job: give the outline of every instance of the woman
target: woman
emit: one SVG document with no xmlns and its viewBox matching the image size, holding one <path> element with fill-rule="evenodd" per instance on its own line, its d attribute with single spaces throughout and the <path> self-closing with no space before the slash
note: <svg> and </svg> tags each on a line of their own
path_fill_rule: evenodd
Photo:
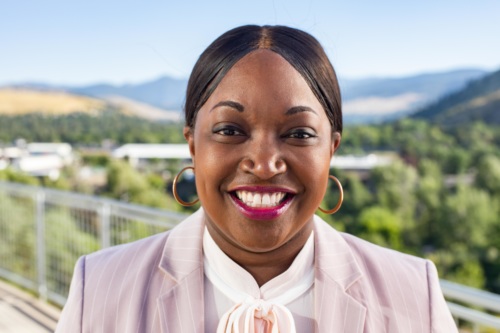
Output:
<svg viewBox="0 0 500 333">
<path fill-rule="evenodd" d="M 428 261 L 381 248 L 349 235 L 338 233 L 314 214 L 320 205 L 329 181 L 330 161 L 341 141 L 342 125 L 340 93 L 334 71 L 320 44 L 306 32 L 282 26 L 243 26 L 227 32 L 214 41 L 201 55 L 192 72 L 187 89 L 185 134 L 192 156 L 197 192 L 202 208 L 169 232 L 86 256 L 77 262 L 69 298 L 57 332 L 416 332 L 457 332 L 442 295 L 434 265 Z"/>
</svg>

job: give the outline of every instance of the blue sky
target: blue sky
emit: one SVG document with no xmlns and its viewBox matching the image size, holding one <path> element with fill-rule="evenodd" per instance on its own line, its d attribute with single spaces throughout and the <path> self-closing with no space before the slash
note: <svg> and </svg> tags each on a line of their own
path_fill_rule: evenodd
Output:
<svg viewBox="0 0 500 333">
<path fill-rule="evenodd" d="M 116 0 L 81 0 L 0 1 L 0 84 L 28 81 L 40 81 L 58 84 L 85 84 L 98 82 L 125 83 L 139 82 L 165 75 L 187 77 L 198 56 L 212 40 L 228 29 L 245 24 L 285 24 L 308 31 L 320 40 L 340 76 L 346 78 L 398 76 L 426 72 L 475 67 L 491 70 L 500 68 L 500 0 L 445 0 L 441 1 L 349 0 L 260 0 L 244 1 L 232 0 L 196 1 L 146 0 L 142 1 Z"/>
</svg>

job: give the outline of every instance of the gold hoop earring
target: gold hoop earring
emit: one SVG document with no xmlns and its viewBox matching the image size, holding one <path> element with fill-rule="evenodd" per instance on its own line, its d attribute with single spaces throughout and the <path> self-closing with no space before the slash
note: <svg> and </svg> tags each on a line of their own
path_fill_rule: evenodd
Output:
<svg viewBox="0 0 500 333">
<path fill-rule="evenodd" d="M 339 199 L 336 205 L 333 209 L 329 210 L 326 210 L 320 207 L 317 208 L 322 212 L 326 214 L 333 214 L 337 212 L 340 208 L 342 204 L 343 200 L 343 188 L 340 182 L 335 176 L 329 175 L 329 178 L 333 180 L 337 185 L 339 189 L 340 193 Z"/>
<path fill-rule="evenodd" d="M 177 188 L 176 188 L 178 180 L 183 172 L 187 170 L 188 169 L 192 169 L 194 174 L 194 167 L 190 166 L 183 168 L 176 176 L 173 181 L 172 188 L 173 195 L 176 201 L 181 205 L 185 207 L 187 207 L 195 205 L 199 200 L 199 199 L 194 200 L 196 201 L 189 202 L 183 201 L 179 196 L 177 192 Z"/>
</svg>

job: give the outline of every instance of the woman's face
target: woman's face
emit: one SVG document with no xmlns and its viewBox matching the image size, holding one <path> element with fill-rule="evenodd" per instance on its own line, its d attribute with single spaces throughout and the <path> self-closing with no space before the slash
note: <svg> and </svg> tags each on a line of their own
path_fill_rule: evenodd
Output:
<svg viewBox="0 0 500 333">
<path fill-rule="evenodd" d="M 222 249 L 236 248 L 248 252 L 261 253 L 275 250 L 290 242 L 306 240 L 312 227 L 312 217 L 321 202 L 327 187 L 330 162 L 332 156 L 340 141 L 340 135 L 332 132 L 331 126 L 323 108 L 300 74 L 281 56 L 269 50 L 257 50 L 245 56 L 233 66 L 198 113 L 194 129 L 185 128 L 185 132 L 194 162 L 197 192 L 206 214 L 206 222 L 210 232 Z"/>
</svg>

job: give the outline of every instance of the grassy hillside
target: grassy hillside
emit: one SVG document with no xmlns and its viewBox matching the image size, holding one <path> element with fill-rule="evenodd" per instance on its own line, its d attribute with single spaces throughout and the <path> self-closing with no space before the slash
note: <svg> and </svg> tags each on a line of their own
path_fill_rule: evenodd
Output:
<svg viewBox="0 0 500 333">
<path fill-rule="evenodd" d="M 130 142 L 147 143 L 176 142 L 183 141 L 182 130 L 179 113 L 160 110 L 147 105 L 124 99 L 120 100 L 103 100 L 59 91 L 30 89 L 6 88 L 0 90 L 0 144 L 12 142 L 18 138 L 23 138 L 28 141 L 55 142 L 67 142 L 73 144 L 100 145 L 103 140 L 109 139 L 118 144 Z"/>
<path fill-rule="evenodd" d="M 0 115 L 14 116 L 30 114 L 39 114 L 55 116 L 61 116 L 76 113 L 80 113 L 92 115 L 98 115 L 104 111 L 112 110 L 128 116 L 133 116 L 155 121 L 164 121 L 177 122 L 181 120 L 180 112 L 163 110 L 144 103 L 118 96 L 107 96 L 102 98 L 95 98 L 62 91 L 50 90 L 39 90 L 27 88 L 0 88 Z"/>
<path fill-rule="evenodd" d="M 435 122 L 452 126 L 477 121 L 482 121 L 491 124 L 500 124 L 500 89 L 487 95 L 474 98 L 468 101 L 447 109 L 435 116 Z"/>
<path fill-rule="evenodd" d="M 492 124 L 500 124 L 500 70 L 481 79 L 471 82 L 463 89 L 455 93 L 449 95 L 432 104 L 413 115 L 414 118 L 426 119 L 444 125 L 458 125 L 467 123 L 471 121 L 483 121 Z"/>
<path fill-rule="evenodd" d="M 111 110 L 106 110 L 97 116 L 86 113 L 74 113 L 65 115 L 49 116 L 39 113 L 34 113 L 14 116 L 10 115 L 0 115 L 0 144 L 12 142 L 18 138 L 22 138 L 29 142 L 65 142 L 76 145 L 80 144 L 98 146 L 105 140 L 112 140 L 115 144 L 131 143 L 147 143 L 184 142 L 181 123 L 155 122 L 141 118 L 130 116 Z"/>
<path fill-rule="evenodd" d="M 65 115 L 77 112 L 81 113 L 94 114 L 98 113 L 106 108 L 106 102 L 97 99 L 75 95 L 63 92 L 51 91 L 41 91 L 21 89 L 0 89 L 0 114 L 13 116 L 34 113 L 40 113 L 52 115 Z"/>
</svg>

